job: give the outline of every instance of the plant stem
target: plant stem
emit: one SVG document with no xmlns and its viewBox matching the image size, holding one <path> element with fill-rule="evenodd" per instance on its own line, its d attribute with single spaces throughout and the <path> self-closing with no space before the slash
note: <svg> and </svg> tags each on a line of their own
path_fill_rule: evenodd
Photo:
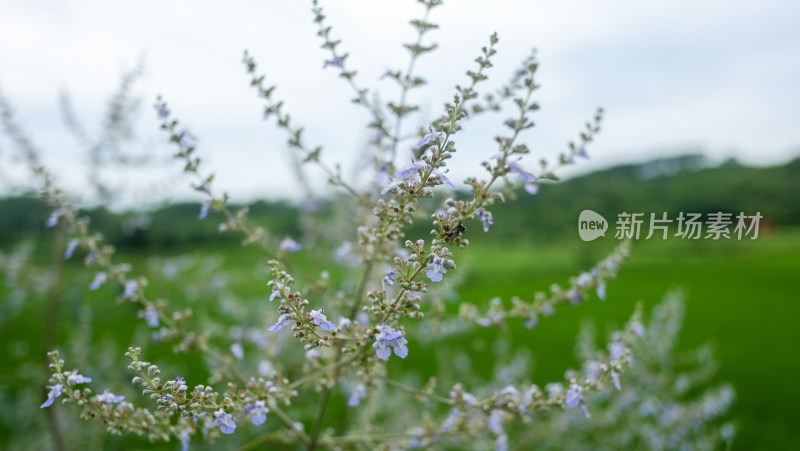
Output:
<svg viewBox="0 0 800 451">
<path fill-rule="evenodd" d="M 313 451 L 316 447 L 321 429 L 327 409 L 333 386 L 336 382 L 338 374 L 338 370 L 343 355 L 341 345 L 337 349 L 335 358 L 331 367 L 333 371 L 333 379 L 330 384 L 324 388 L 322 394 L 312 429 L 311 436 L 311 440 L 308 447 L 308 451 Z M 353 302 L 350 309 L 349 318 L 353 318 L 357 312 L 363 298 L 363 294 L 366 289 L 366 286 L 370 278 L 373 267 L 373 261 L 366 262 L 366 268 L 353 298 Z"/>
<path fill-rule="evenodd" d="M 53 276 L 49 288 L 49 300 L 45 331 L 45 349 L 50 350 L 54 348 L 56 339 L 60 304 L 61 300 L 61 290 L 64 259 L 63 253 L 64 241 L 64 233 L 63 229 L 59 228 L 54 235 L 52 271 Z M 59 426 L 57 415 L 57 409 L 46 409 L 48 426 L 52 438 L 54 450 L 61 451 L 65 449 L 63 438 Z M 45 362 L 45 374 L 50 375 L 49 362 Z"/>
<path fill-rule="evenodd" d="M 405 74 L 405 78 L 403 82 L 398 107 L 402 111 L 405 107 L 407 96 L 411 83 L 411 77 L 418 54 L 413 51 Z M 391 152 L 390 156 L 392 165 L 395 163 L 397 147 L 400 140 L 401 127 L 404 116 L 404 114 L 398 116 L 395 125 L 395 129 L 392 138 Z M 420 46 L 424 35 L 426 31 L 420 30 L 415 46 Z M 426 23 L 430 12 L 430 7 L 427 7 L 422 21 Z"/>
</svg>

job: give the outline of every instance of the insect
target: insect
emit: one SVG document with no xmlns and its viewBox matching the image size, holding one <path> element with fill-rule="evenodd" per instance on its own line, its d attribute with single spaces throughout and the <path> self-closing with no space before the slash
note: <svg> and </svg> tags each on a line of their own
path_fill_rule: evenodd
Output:
<svg viewBox="0 0 800 451">
<path fill-rule="evenodd" d="M 453 241 L 460 241 L 461 234 L 466 231 L 466 227 L 460 222 L 458 222 L 455 227 L 451 228 L 448 224 L 443 226 L 443 237 L 444 241 L 448 242 Z"/>
</svg>

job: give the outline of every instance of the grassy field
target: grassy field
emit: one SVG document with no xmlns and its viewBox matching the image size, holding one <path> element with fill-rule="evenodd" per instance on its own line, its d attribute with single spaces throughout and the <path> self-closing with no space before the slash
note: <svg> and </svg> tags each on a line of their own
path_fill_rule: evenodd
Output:
<svg viewBox="0 0 800 451">
<path fill-rule="evenodd" d="M 679 347 L 686 350 L 711 342 L 721 367 L 715 380 L 732 382 L 738 395 L 732 414 L 739 428 L 735 449 L 787 449 L 799 442 L 796 407 L 800 401 L 800 388 L 794 379 L 800 368 L 796 347 L 800 340 L 800 328 L 795 324 L 800 313 L 797 285 L 800 273 L 800 230 L 783 230 L 752 241 L 683 241 L 674 239 L 633 243 L 632 256 L 609 286 L 607 302 L 594 298 L 580 306 L 561 306 L 554 318 L 544 319 L 533 331 L 519 332 L 518 341 L 534 351 L 533 381 L 541 383 L 562 378 L 565 369 L 575 365 L 573 347 L 580 324 L 592 320 L 602 333 L 624 323 L 640 300 L 648 309 L 671 290 L 680 289 L 686 294 L 687 313 Z M 565 284 L 569 277 L 592 266 L 618 243 L 611 237 L 587 244 L 576 240 L 547 244 L 482 242 L 477 238 L 469 248 L 454 255 L 465 281 L 459 298 L 451 303 L 454 310 L 460 300 L 483 304 L 493 297 L 531 296 L 535 290 L 545 290 L 553 283 Z M 116 305 L 104 291 L 87 293 L 84 288 L 93 275 L 71 260 L 65 268 L 64 279 L 72 281 L 63 292 L 57 341 L 89 342 L 96 349 L 116 343 L 123 346 L 147 339 L 130 320 L 134 307 Z M 0 336 L 0 356 L 6 364 L 2 381 L 4 404 L 22 402 L 13 386 L 33 381 L 42 386 L 47 309 L 46 296 L 39 295 L 38 301 L 12 306 L 5 292 L 0 291 L 3 301 Z M 194 257 L 213 257 L 208 273 L 213 274 L 215 265 L 239 276 L 227 282 L 238 287 L 238 295 L 262 300 L 268 293 L 263 259 L 253 250 L 232 247 L 205 251 L 185 250 Z M 486 366 L 476 365 L 474 370 L 488 373 L 492 367 L 491 331 L 481 331 L 467 344 L 476 362 L 486 362 Z M 413 341 L 410 345 L 414 358 L 403 361 L 424 376 L 433 354 Z M 156 280 L 150 289 L 169 299 L 180 299 L 187 292 L 176 283 Z M 0 415 L 0 431 L 6 440 L 28 428 L 12 415 Z M 132 254 L 129 259 L 138 269 L 153 265 L 147 256 Z M 121 361 L 106 363 L 109 372 L 127 377 Z M 73 344 L 72 356 L 79 363 L 97 358 L 79 353 Z M 153 350 L 150 359 L 166 358 L 169 350 Z M 42 425 L 45 413 L 24 420 Z M 202 365 L 188 363 L 199 372 Z M 122 443 L 114 439 L 105 446 Z M 75 338 L 76 331 L 87 335 Z M 307 258 L 300 254 L 298 263 Z"/>
<path fill-rule="evenodd" d="M 539 363 L 534 370 L 536 380 L 555 380 L 574 362 L 569 359 L 579 324 L 589 320 L 601 327 L 623 324 L 639 300 L 649 307 L 659 301 L 669 290 L 680 289 L 685 293 L 687 310 L 679 348 L 690 349 L 711 342 L 720 365 L 716 380 L 732 382 L 738 395 L 732 413 L 739 427 L 735 449 L 788 449 L 800 443 L 796 407 L 800 401 L 800 388 L 794 379 L 800 368 L 800 356 L 797 352 L 800 336 L 797 320 L 800 315 L 800 306 L 797 285 L 800 280 L 800 230 L 787 230 L 752 241 L 682 241 L 675 239 L 634 243 L 630 258 L 615 281 L 609 282 L 607 302 L 595 300 L 577 307 L 562 307 L 555 317 L 542 322 L 529 336 Z M 552 282 L 565 282 L 569 276 L 587 268 L 613 246 L 613 241 L 584 243 L 577 240 L 573 246 L 509 246 L 504 249 L 475 247 L 464 296 L 479 300 L 498 294 L 507 298 L 513 295 L 530 295 L 533 290 L 546 290 Z"/>
</svg>

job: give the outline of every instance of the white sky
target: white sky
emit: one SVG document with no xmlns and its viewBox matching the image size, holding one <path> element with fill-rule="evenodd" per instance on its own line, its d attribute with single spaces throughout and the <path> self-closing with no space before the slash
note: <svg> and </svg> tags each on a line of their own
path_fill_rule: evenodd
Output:
<svg viewBox="0 0 800 451">
<path fill-rule="evenodd" d="M 431 19 L 442 27 L 428 35 L 428 43 L 436 42 L 440 49 L 420 60 L 416 71 L 428 79 L 429 86 L 412 92 L 410 100 L 420 104 L 427 119 L 440 112 L 442 104 L 453 96 L 453 85 L 466 83 L 465 73 L 493 30 L 500 35 L 499 51 L 486 88 L 505 82 L 518 62 L 537 46 L 540 63 L 537 126 L 523 137 L 537 156 L 554 156 L 601 104 L 607 112 L 604 130 L 590 150 L 592 159 L 573 172 L 699 150 L 718 160 L 733 156 L 750 164 L 778 164 L 800 154 L 800 8 L 797 1 L 593 1 L 451 0 L 435 10 Z M 199 153 L 217 175 L 216 188 L 232 193 L 234 200 L 290 195 L 284 132 L 261 120 L 262 103 L 255 97 L 240 61 L 244 48 L 250 50 L 296 122 L 304 125 L 307 144 L 324 144 L 323 159 L 350 167 L 368 137 L 364 126 L 370 118 L 364 109 L 348 103 L 353 94 L 334 69 L 321 69 L 328 54 L 321 49 L 307 1 L 230 1 L 177 1 L 1 0 L 0 5 L 0 85 L 62 183 L 77 192 L 84 188 L 86 156 L 62 126 L 58 105 L 58 92 L 67 88 L 85 124 L 98 128 L 108 96 L 114 92 L 121 74 L 144 56 L 146 72 L 137 89 L 144 103 L 137 129 L 145 144 L 162 140 L 150 107 L 158 93 L 167 98 L 172 110 L 200 139 Z M 361 86 L 377 89 L 385 100 L 396 99 L 399 91 L 391 80 L 377 81 L 386 68 L 405 69 L 409 57 L 400 44 L 416 37 L 407 21 L 420 17 L 423 8 L 412 0 L 332 1 L 322 1 L 334 38 L 340 39 Z M 487 115 L 465 124 L 466 132 L 455 137 L 460 150 L 450 166 L 453 180 L 480 173 L 479 161 L 494 154 L 494 139 L 505 116 Z M 187 178 L 143 195 L 199 198 L 186 191 Z M 0 164 L 9 164 L 10 144 L 0 136 Z M 407 132 L 421 122 L 421 116 L 406 122 Z M 167 157 L 173 149 L 160 145 L 155 151 Z M 154 179 L 176 173 L 174 166 Z"/>
</svg>

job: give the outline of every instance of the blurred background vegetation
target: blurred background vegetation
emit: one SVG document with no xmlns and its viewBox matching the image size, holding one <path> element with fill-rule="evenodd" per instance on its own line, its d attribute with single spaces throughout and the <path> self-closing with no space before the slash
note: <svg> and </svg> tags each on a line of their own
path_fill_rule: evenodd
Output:
<svg viewBox="0 0 800 451">
<path fill-rule="evenodd" d="M 623 323 L 640 300 L 648 310 L 673 288 L 686 293 L 687 316 L 679 347 L 686 350 L 710 342 L 721 365 L 714 381 L 733 383 L 738 396 L 731 414 L 738 427 L 735 449 L 790 449 L 800 443 L 796 407 L 800 402 L 800 386 L 796 382 L 800 361 L 796 348 L 800 342 L 798 285 L 800 266 L 800 158 L 778 167 L 746 167 L 732 160 L 713 167 L 699 154 L 611 168 L 543 187 L 538 196 L 520 195 L 504 204 L 492 207 L 496 225 L 485 235 L 478 224 L 466 224 L 471 246 L 454 254 L 463 285 L 449 307 L 456 311 L 460 300 L 486 305 L 491 297 L 529 296 L 589 268 L 619 243 L 613 236 L 616 215 L 623 212 L 666 213 L 673 219 L 681 212 L 762 214 L 758 240 L 685 240 L 671 235 L 668 240 L 639 238 L 616 280 L 609 282 L 607 302 L 596 299 L 575 308 L 564 307 L 530 332 L 512 324 L 512 333 L 531 350 L 533 381 L 559 380 L 566 369 L 576 364 L 574 346 L 579 324 L 589 320 L 608 330 Z M 58 235 L 43 225 L 52 211 L 32 196 L 0 199 L 0 300 L 0 358 L 4 363 L 0 383 L 0 449 L 20 449 L 19 436 L 37 434 L 47 444 L 46 415 L 57 415 L 50 410 L 14 408 L 25 404 L 37 407 L 45 398 L 47 343 L 73 343 L 69 353 L 76 366 L 98 357 L 81 355 L 81 342 L 110 359 L 104 365 L 110 373 L 126 375 L 122 354 L 105 353 L 105 348 L 147 344 L 144 325 L 131 320 L 133 306 L 116 304 L 107 291 L 89 292 L 85 288 L 94 275 L 76 258 L 53 267 L 64 255 Z M 218 233 L 218 217 L 198 221 L 199 204 L 169 204 L 151 211 L 118 213 L 99 208 L 84 211 L 93 224 L 136 268 L 146 268 L 153 292 L 180 306 L 206 296 L 212 304 L 222 302 L 212 288 L 215 278 L 227 277 L 239 296 L 264 305 L 268 294 L 265 257 L 250 248 L 239 247 L 240 237 Z M 300 237 L 303 213 L 290 203 L 261 201 L 249 205 L 251 221 L 279 236 Z M 60 312 L 55 329 L 48 325 L 50 292 L 37 288 L 37 272 L 14 264 L 23 252 L 34 267 L 61 268 Z M 474 372 L 489 377 L 498 355 L 492 344 L 495 330 L 486 328 L 469 338 Z M 577 237 L 577 216 L 585 208 L 600 213 L 611 223 L 606 237 L 585 244 Z M 99 447 L 129 449 L 148 446 L 143 441 L 105 437 L 101 425 L 80 425 L 81 435 Z M 404 362 L 425 376 L 435 360 L 435 351 L 412 341 L 412 358 Z M 318 205 L 311 216 L 322 222 L 340 213 L 341 205 L 337 199 Z M 317 253 L 334 251 L 307 248 L 291 258 L 301 267 L 318 265 Z M 421 218 L 407 232 L 406 238 L 429 238 L 430 222 Z M 154 343 L 148 357 L 152 362 L 172 354 Z M 181 278 L 166 270 L 165 262 L 201 262 L 178 266 Z M 27 297 L 18 297 L 21 279 L 29 282 Z M 347 279 L 347 274 L 333 271 L 331 281 Z M 188 368 L 202 372 L 202 365 L 189 359 Z M 79 421 L 72 414 L 60 415 L 61 422 Z"/>
</svg>

